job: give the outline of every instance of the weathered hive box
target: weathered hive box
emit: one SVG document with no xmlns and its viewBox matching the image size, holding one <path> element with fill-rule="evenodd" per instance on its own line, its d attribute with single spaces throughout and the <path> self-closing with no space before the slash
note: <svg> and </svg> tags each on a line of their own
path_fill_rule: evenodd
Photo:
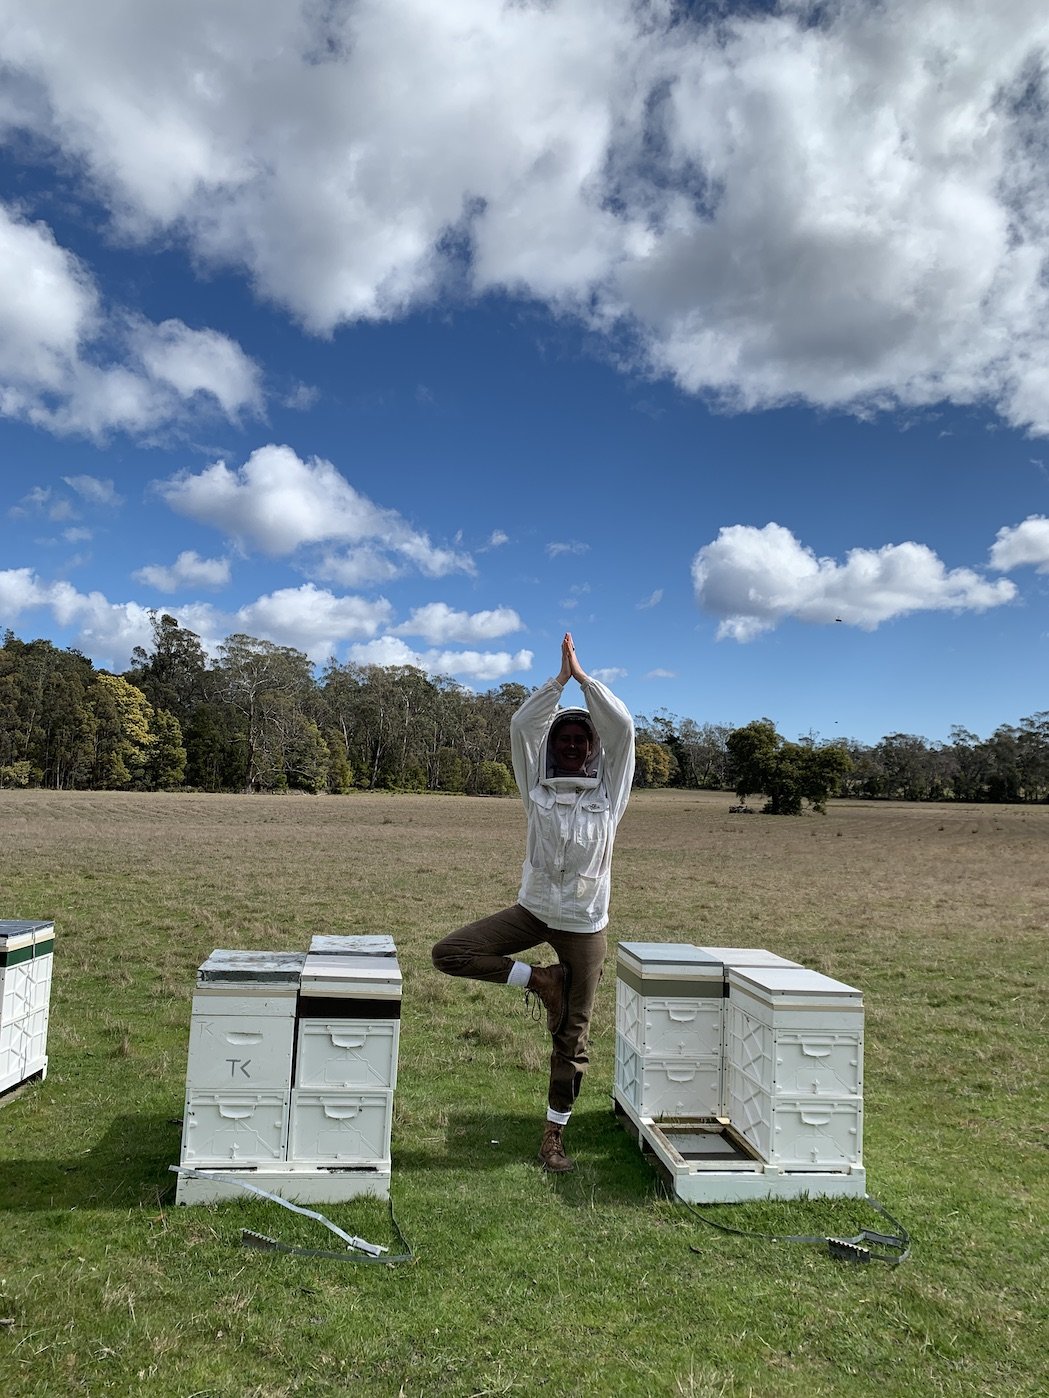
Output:
<svg viewBox="0 0 1049 1398">
<path fill-rule="evenodd" d="M 388 1197 L 394 1086 L 396 1082 L 402 981 L 393 940 L 387 936 L 316 936 L 305 954 L 215 952 L 200 969 L 194 999 L 181 1165 L 208 1171 L 210 1178 L 179 1176 L 177 1200 L 186 1203 L 235 1197 L 238 1177 L 270 1192 L 305 1201 L 336 1201 L 364 1194 Z"/>
<path fill-rule="evenodd" d="M 199 967 L 192 1005 L 181 1162 L 196 1167 L 261 1166 L 282 1160 L 286 1153 L 298 984 L 305 954 L 252 952 L 218 949 Z"/>
<path fill-rule="evenodd" d="M 186 1093 L 232 1091 L 285 1092 L 290 1087 L 299 979 L 306 955 L 220 950 L 214 951 L 199 969 L 192 1007 Z"/>
<path fill-rule="evenodd" d="M 47 1076 L 47 1044 L 53 959 L 54 927 L 52 922 L 43 920 L 0 920 L 0 1093 L 5 1091 L 36 1075 Z"/>
<path fill-rule="evenodd" d="M 315 938 L 303 968 L 299 993 L 296 1083 L 292 1089 L 289 1158 L 301 1163 L 371 1165 L 388 1170 L 398 1058 L 402 979 L 390 938 Z"/>
<path fill-rule="evenodd" d="M 804 968 L 762 968 L 730 968 L 726 1030 L 725 1097 L 727 1115 L 741 1135 L 770 1163 L 797 1168 L 835 1169 L 862 1163 L 863 1079 L 863 994 L 856 988 Z"/>
</svg>

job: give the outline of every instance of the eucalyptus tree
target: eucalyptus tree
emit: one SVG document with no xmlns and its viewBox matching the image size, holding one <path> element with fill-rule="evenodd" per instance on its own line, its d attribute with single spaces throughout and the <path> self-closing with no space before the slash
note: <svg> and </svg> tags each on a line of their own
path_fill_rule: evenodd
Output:
<svg viewBox="0 0 1049 1398">
<path fill-rule="evenodd" d="M 240 633 L 231 634 L 219 648 L 219 659 L 212 673 L 215 694 L 237 713 L 244 744 L 244 791 L 279 789 L 287 784 L 287 750 L 290 737 L 297 732 L 296 720 L 310 702 L 315 682 L 311 662 L 303 652 Z"/>
</svg>

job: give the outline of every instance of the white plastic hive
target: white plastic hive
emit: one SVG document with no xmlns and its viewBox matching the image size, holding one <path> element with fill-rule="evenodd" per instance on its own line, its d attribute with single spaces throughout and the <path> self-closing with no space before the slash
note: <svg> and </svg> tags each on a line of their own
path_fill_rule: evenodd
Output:
<svg viewBox="0 0 1049 1398">
<path fill-rule="evenodd" d="M 396 1084 L 399 1026 L 398 1020 L 371 1021 L 350 1019 L 333 1021 L 303 1019 L 299 1020 L 296 1075 L 296 1085 L 300 1088 L 324 1089 L 347 1088 L 392 1090 Z"/>
<path fill-rule="evenodd" d="M 299 1163 L 307 1162 L 322 1165 L 359 1165 L 365 1163 L 389 1163 L 392 1122 L 392 1092 L 348 1093 L 297 1088 L 292 1093 L 288 1154 L 289 1160 Z"/>
<path fill-rule="evenodd" d="M 49 1019 L 54 937 L 53 923 L 44 921 L 0 920 L 0 1093 L 37 1074 L 47 1075 L 47 1034 Z"/>
</svg>

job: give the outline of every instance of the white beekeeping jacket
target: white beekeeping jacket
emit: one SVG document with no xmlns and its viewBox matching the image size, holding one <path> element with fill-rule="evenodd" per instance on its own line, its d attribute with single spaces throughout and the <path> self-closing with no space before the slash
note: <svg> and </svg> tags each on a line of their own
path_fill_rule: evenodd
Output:
<svg viewBox="0 0 1049 1398">
<path fill-rule="evenodd" d="M 599 931 L 607 925 L 611 883 L 611 862 L 616 829 L 629 799 L 634 770 L 634 727 L 628 709 L 607 687 L 592 679 L 581 685 L 588 708 L 558 709 L 562 685 L 551 678 L 520 706 L 511 722 L 511 747 L 515 778 L 528 815 L 527 849 L 517 901 L 552 929 L 585 933 Z M 597 741 L 586 771 L 578 777 L 554 776 L 547 771 L 547 742 L 554 720 L 570 715 L 578 718 L 594 731 Z"/>
</svg>

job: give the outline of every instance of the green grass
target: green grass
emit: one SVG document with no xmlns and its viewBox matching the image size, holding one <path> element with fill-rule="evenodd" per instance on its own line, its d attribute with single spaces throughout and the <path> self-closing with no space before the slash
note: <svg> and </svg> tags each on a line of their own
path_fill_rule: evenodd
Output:
<svg viewBox="0 0 1049 1398">
<path fill-rule="evenodd" d="M 623 939 L 763 945 L 863 987 L 866 1002 L 865 1157 L 870 1188 L 915 1234 L 913 1258 L 898 1268 L 835 1263 L 822 1250 L 719 1234 L 663 1194 L 652 1168 L 610 1111 L 614 1040 L 612 959 L 598 1002 L 590 1074 L 568 1134 L 577 1172 L 547 1178 L 532 1163 L 544 1112 L 546 1046 L 515 992 L 438 977 L 428 947 L 443 933 L 514 899 L 524 826 L 518 802 L 424 797 L 262 798 L 4 792 L 0 797 L 0 917 L 54 917 L 56 942 L 48 1075 L 0 1105 L 0 1394 L 323 1395 L 550 1394 L 609 1395 L 1041 1395 L 1049 1391 L 1044 1274 L 1047 1217 L 1046 940 L 1049 924 L 1049 809 L 833 805 L 826 818 L 731 817 L 728 797 L 669 792 L 636 795 L 619 836 L 612 932 Z M 393 1204 L 417 1260 L 394 1269 L 253 1252 L 239 1246 L 242 1226 L 307 1246 L 328 1246 L 327 1231 L 262 1201 L 177 1209 L 172 1203 L 194 970 L 214 946 L 303 950 L 315 932 L 392 933 L 406 981 L 394 1138 Z M 710 1216 L 755 1231 L 848 1233 L 879 1222 L 859 1201 L 718 1206 Z M 384 1204 L 359 1200 L 320 1208 L 348 1231 L 395 1245 Z"/>
</svg>

